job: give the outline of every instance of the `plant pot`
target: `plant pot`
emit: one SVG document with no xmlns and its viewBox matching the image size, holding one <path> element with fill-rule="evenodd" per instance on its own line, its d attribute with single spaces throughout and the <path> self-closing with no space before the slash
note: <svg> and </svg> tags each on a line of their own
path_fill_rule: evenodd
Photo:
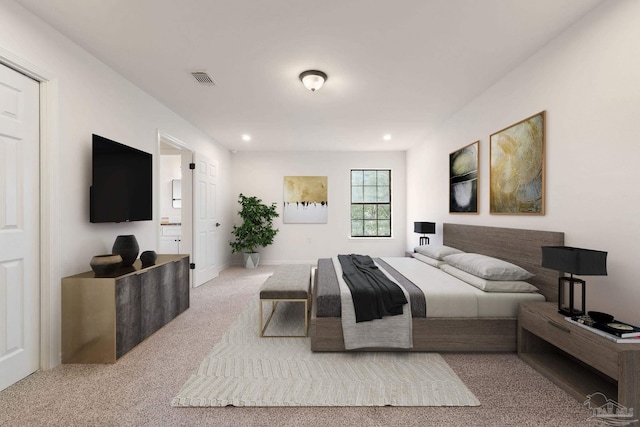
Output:
<svg viewBox="0 0 640 427">
<path fill-rule="evenodd" d="M 119 235 L 116 239 L 113 246 L 112 253 L 121 255 L 122 259 L 122 266 L 124 267 L 131 266 L 137 258 L 139 251 L 139 246 L 137 241 L 134 235 Z"/>
<path fill-rule="evenodd" d="M 257 267 L 259 263 L 260 255 L 257 251 L 252 253 L 243 253 L 243 259 L 245 268 L 252 269 Z"/>
</svg>

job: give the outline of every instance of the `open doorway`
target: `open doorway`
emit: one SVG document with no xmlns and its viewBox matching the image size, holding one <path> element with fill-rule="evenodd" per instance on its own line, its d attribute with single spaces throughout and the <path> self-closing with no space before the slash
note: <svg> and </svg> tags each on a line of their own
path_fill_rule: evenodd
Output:
<svg viewBox="0 0 640 427">
<path fill-rule="evenodd" d="M 192 178 L 189 168 L 193 158 L 193 152 L 182 142 L 173 137 L 162 132 L 158 132 L 159 157 L 158 166 L 158 199 L 157 203 L 158 209 L 158 252 L 164 254 L 193 254 L 192 237 L 193 233 L 192 218 Z"/>
</svg>

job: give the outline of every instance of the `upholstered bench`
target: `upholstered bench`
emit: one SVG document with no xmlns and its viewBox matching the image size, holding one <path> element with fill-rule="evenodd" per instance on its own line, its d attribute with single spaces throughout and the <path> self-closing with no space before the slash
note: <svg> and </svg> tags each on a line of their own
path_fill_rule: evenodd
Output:
<svg viewBox="0 0 640 427">
<path fill-rule="evenodd" d="M 304 335 L 284 336 L 287 337 L 304 337 L 308 336 L 309 311 L 310 307 L 309 301 L 311 294 L 311 270 L 312 266 L 307 264 L 295 264 L 291 265 L 281 265 L 275 271 L 265 282 L 260 289 L 259 300 L 260 307 L 259 316 L 260 337 L 276 337 L 273 335 L 263 335 L 266 329 L 273 316 L 278 302 L 293 302 L 304 303 L 305 308 Z M 263 326 L 263 302 L 272 302 L 271 313 Z"/>
</svg>

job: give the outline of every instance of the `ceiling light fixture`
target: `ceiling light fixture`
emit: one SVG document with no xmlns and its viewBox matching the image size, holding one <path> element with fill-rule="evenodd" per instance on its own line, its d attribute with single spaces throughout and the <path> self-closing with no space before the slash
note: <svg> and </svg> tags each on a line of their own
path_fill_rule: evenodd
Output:
<svg viewBox="0 0 640 427">
<path fill-rule="evenodd" d="M 247 134 L 243 134 L 242 136 L 242 140 L 245 141 L 249 141 L 251 140 L 251 136 Z"/>
<path fill-rule="evenodd" d="M 311 91 L 314 92 L 322 87 L 324 83 L 327 79 L 327 74 L 321 71 L 315 70 L 308 70 L 301 73 L 299 77 L 305 87 Z"/>
<path fill-rule="evenodd" d="M 392 135 L 390 134 L 385 134 L 383 137 L 384 140 L 387 141 L 391 140 L 392 139 Z"/>
</svg>

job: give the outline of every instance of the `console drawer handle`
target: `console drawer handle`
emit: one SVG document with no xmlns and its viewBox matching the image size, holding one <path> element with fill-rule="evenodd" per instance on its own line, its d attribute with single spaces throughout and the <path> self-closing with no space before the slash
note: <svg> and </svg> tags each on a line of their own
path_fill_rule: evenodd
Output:
<svg viewBox="0 0 640 427">
<path fill-rule="evenodd" d="M 548 323 L 557 328 L 565 332 L 569 333 L 571 332 L 569 328 L 565 326 L 561 325 L 554 321 L 550 320 L 548 320 Z"/>
</svg>

